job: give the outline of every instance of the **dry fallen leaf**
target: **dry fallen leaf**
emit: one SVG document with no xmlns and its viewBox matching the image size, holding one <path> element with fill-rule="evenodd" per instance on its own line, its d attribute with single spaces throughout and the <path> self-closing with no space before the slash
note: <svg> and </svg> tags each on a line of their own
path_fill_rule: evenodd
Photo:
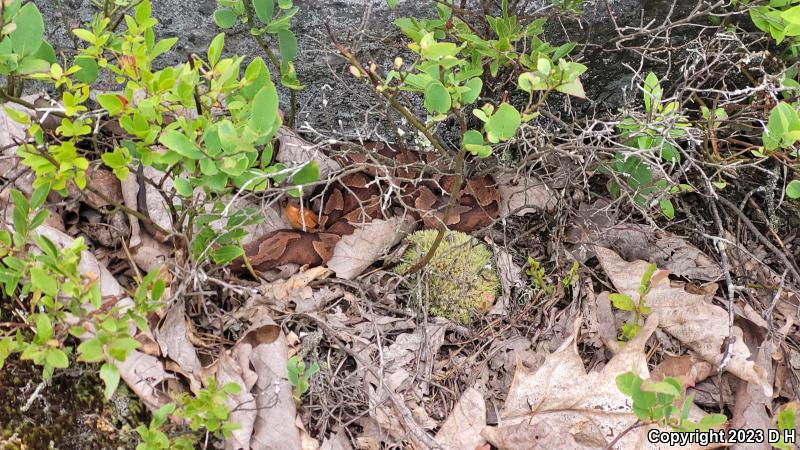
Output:
<svg viewBox="0 0 800 450">
<path fill-rule="evenodd" d="M 278 132 L 279 147 L 275 158 L 277 162 L 286 163 L 304 163 L 310 161 L 316 161 L 318 165 L 321 179 L 327 178 L 329 174 L 333 173 L 341 169 L 341 165 L 326 155 L 322 150 L 323 146 L 309 143 L 292 130 L 286 127 L 281 127 Z"/>
<path fill-rule="evenodd" d="M 134 210 L 137 209 L 139 185 L 135 176 L 130 175 L 121 181 L 121 191 L 125 206 Z M 140 227 L 139 220 L 134 216 L 129 213 L 128 219 L 131 229 L 130 239 L 128 244 L 131 249 L 141 245 L 142 233 Z"/>
<path fill-rule="evenodd" d="M 552 190 L 543 182 L 534 178 L 522 177 L 517 181 L 513 175 L 507 174 L 502 174 L 495 177 L 497 184 L 497 188 L 501 197 L 499 211 L 500 217 L 505 217 L 511 214 L 518 216 L 522 216 L 528 213 L 533 213 L 553 210 L 557 204 L 557 199 Z"/>
<path fill-rule="evenodd" d="M 246 306 L 242 308 L 240 314 L 247 315 L 250 310 L 260 304 L 279 305 L 287 305 L 295 292 L 304 290 L 313 281 L 326 278 L 331 274 L 330 270 L 324 267 L 315 267 L 293 275 L 287 279 L 280 279 L 273 282 L 264 284 L 258 288 L 260 295 L 250 297 L 247 301 Z M 306 293 L 298 294 L 302 297 Z"/>
<path fill-rule="evenodd" d="M 728 315 L 724 308 L 705 302 L 703 295 L 687 293 L 684 289 L 671 287 L 669 279 L 665 278 L 654 283 L 646 298 L 646 304 L 662 318 L 660 327 L 669 334 L 682 342 L 714 366 L 719 366 L 726 346 L 724 344 L 728 336 Z M 630 262 L 624 260 L 611 250 L 596 246 L 593 248 L 604 270 L 618 291 L 628 295 L 634 299 L 638 299 L 637 291 L 648 263 L 641 260 Z M 772 396 L 772 385 L 769 381 L 765 370 L 750 360 L 750 352 L 742 338 L 742 330 L 738 327 L 734 327 L 735 340 L 730 361 L 725 370 L 740 378 L 759 385 L 767 396 Z"/>
<path fill-rule="evenodd" d="M 376 344 L 365 340 L 353 339 L 353 349 L 363 356 L 357 360 L 359 371 L 364 371 L 365 390 L 371 407 L 374 411 L 370 417 L 369 426 L 375 425 L 377 429 L 373 434 L 366 431 L 356 440 L 369 448 L 376 441 L 386 444 L 410 439 L 415 443 L 421 445 L 419 437 L 425 435 L 428 441 L 432 439 L 423 430 L 433 428 L 438 425 L 415 400 L 424 397 L 430 379 L 435 357 L 444 340 L 445 332 L 450 322 L 444 319 L 438 319 L 424 327 L 419 327 L 412 333 L 404 333 L 397 336 L 394 343 L 381 352 Z M 324 317 L 329 324 L 334 321 L 330 314 Z M 380 373 L 369 368 L 377 366 L 383 367 Z"/>
<path fill-rule="evenodd" d="M 268 315 L 265 308 L 253 309 L 249 318 L 251 325 L 233 348 L 223 353 L 213 366 L 203 370 L 208 375 L 214 375 L 222 383 L 234 382 L 242 387 L 240 393 L 229 397 L 227 403 L 232 412 L 231 420 L 241 425 L 225 443 L 225 448 L 233 450 L 254 448 L 297 449 L 301 448 L 301 440 L 299 431 L 296 425 L 296 413 L 291 386 L 286 378 L 287 349 L 285 336 Z"/>
<path fill-rule="evenodd" d="M 416 380 L 414 387 L 417 391 L 426 392 L 428 383 L 424 380 L 430 380 L 436 360 L 436 355 L 443 344 L 449 323 L 446 319 L 436 318 L 424 327 L 419 327 L 412 333 L 404 333 L 397 336 L 394 343 L 385 350 L 383 356 L 384 373 L 388 374 L 395 383 L 393 390 L 398 391 L 405 381 L 409 381 L 412 373 L 422 378 L 421 380 Z M 378 383 L 371 374 L 367 374 L 366 379 L 371 382 Z"/>
<path fill-rule="evenodd" d="M 360 274 L 401 240 L 408 233 L 413 230 L 413 221 L 408 217 L 397 217 L 385 220 L 376 219 L 369 223 L 358 225 L 352 234 L 343 236 L 341 240 L 335 244 L 332 257 L 328 262 L 327 266 L 340 278 L 347 279 L 353 279 Z"/>
<path fill-rule="evenodd" d="M 172 177 L 159 170 L 149 166 L 144 166 L 143 171 L 144 177 L 152 181 L 152 183 L 146 182 L 145 188 L 146 194 L 146 207 L 149 218 L 157 225 L 166 230 L 172 230 L 172 220 L 171 211 L 166 201 L 156 186 L 162 186 L 163 191 L 170 194 L 174 191 L 174 183 Z M 152 236 L 160 241 L 164 241 L 168 237 L 164 236 Z M 132 208 L 136 209 L 138 205 L 134 204 Z M 132 173 L 131 177 L 136 178 Z"/>
<path fill-rule="evenodd" d="M 16 157 L 17 145 L 24 142 L 27 134 L 28 125 L 20 124 L 10 118 L 4 108 L 0 108 L 0 173 L 5 178 L 13 181 L 15 187 L 24 193 L 30 195 L 33 190 L 32 184 L 36 177 L 34 172 L 29 170 L 27 166 L 21 165 L 20 158 Z M 36 111 L 12 102 L 5 102 L 3 106 L 22 112 L 33 118 L 37 116 Z M 33 102 L 44 94 L 38 94 L 21 97 L 28 102 Z"/>
<path fill-rule="evenodd" d="M 257 415 L 253 435 L 250 443 L 252 448 L 297 449 L 301 447 L 300 432 L 295 424 L 296 412 L 292 391 L 293 387 L 288 381 L 287 363 L 288 359 L 288 350 L 284 334 L 278 328 L 278 337 L 269 343 L 259 343 L 246 340 L 237 345 L 241 354 L 248 355 L 250 365 L 258 376 L 255 386 Z M 267 318 L 262 318 L 261 327 L 265 326 Z"/>
<path fill-rule="evenodd" d="M 435 438 L 436 442 L 445 450 L 473 449 L 484 444 L 487 440 L 480 435 L 486 424 L 486 408 L 483 396 L 476 388 L 469 388 L 464 392 L 447 419 L 441 427 Z"/>
<path fill-rule="evenodd" d="M 594 245 L 610 248 L 629 261 L 639 259 L 651 261 L 675 275 L 692 279 L 707 281 L 718 280 L 722 275 L 720 266 L 698 248 L 689 243 L 687 239 L 670 233 L 657 230 L 645 225 L 620 222 L 613 217 L 609 217 L 605 202 L 599 201 L 594 205 L 581 204 L 576 224 L 568 233 L 570 242 L 579 244 L 579 249 L 574 252 L 584 260 L 591 257 L 591 250 Z"/>
<path fill-rule="evenodd" d="M 226 352 L 222 352 L 216 366 L 217 370 L 215 378 L 221 386 L 230 383 L 238 384 L 241 388 L 238 394 L 229 395 L 226 402 L 231 412 L 230 421 L 239 425 L 232 433 L 230 438 L 225 441 L 225 450 L 238 450 L 251 448 L 250 444 L 254 429 L 257 413 L 254 409 L 256 405 L 254 396 L 251 392 L 252 385 L 244 379 L 254 372 L 246 366 L 237 361 Z"/>
<path fill-rule="evenodd" d="M 145 272 L 149 272 L 154 269 L 164 266 L 168 262 L 172 252 L 169 246 L 156 240 L 146 233 L 138 234 L 138 244 L 130 250 L 134 262 Z"/>
<path fill-rule="evenodd" d="M 501 293 L 500 298 L 495 301 L 489 313 L 491 315 L 505 315 L 511 298 L 513 289 L 524 285 L 524 281 L 522 278 L 522 268 L 513 262 L 511 255 L 503 248 L 495 243 L 487 236 L 486 241 L 490 246 L 494 254 L 494 259 L 501 286 Z"/>
<path fill-rule="evenodd" d="M 706 361 L 700 359 L 695 355 L 691 353 L 689 355 L 677 356 L 666 354 L 659 365 L 655 367 L 651 373 L 651 377 L 655 380 L 661 380 L 665 377 L 672 377 L 680 380 L 691 387 L 704 380 L 714 371 L 714 367 Z"/>
<path fill-rule="evenodd" d="M 348 438 L 346 433 L 343 431 L 334 432 L 330 437 L 324 439 L 320 447 L 320 450 L 352 450 L 352 446 Z"/>
<path fill-rule="evenodd" d="M 768 412 L 772 410 L 772 398 L 765 395 L 759 385 L 742 380 L 734 384 L 736 390 L 732 412 L 731 427 L 739 429 L 743 428 L 762 430 L 766 436 L 769 429 L 775 427 L 775 422 Z M 770 326 L 758 313 L 752 311 L 746 314 L 750 319 L 739 321 L 744 333 L 744 341 L 753 354 L 755 363 L 764 368 L 770 376 L 773 372 L 772 355 L 773 351 L 779 347 L 767 334 Z M 731 448 L 735 450 L 754 450 L 761 449 L 768 450 L 773 447 L 767 442 L 758 443 L 754 442 L 748 443 L 742 442 L 734 444 Z M 750 309 L 749 305 L 745 304 L 745 312 Z"/>
<path fill-rule="evenodd" d="M 120 204 L 124 201 L 122 193 L 120 181 L 114 173 L 108 169 L 91 166 L 86 170 L 87 185 L 104 195 L 109 199 Z M 109 201 L 105 200 L 96 194 L 87 190 L 80 191 L 72 182 L 67 187 L 68 196 L 72 198 L 78 198 L 84 195 L 87 202 L 92 206 L 98 208 L 104 208 L 114 206 Z"/>
<path fill-rule="evenodd" d="M 161 387 L 162 382 L 176 378 L 165 371 L 163 360 L 134 349 L 124 362 L 116 362 L 121 377 L 136 395 L 149 407 L 155 410 L 169 401 Z M 77 269 L 83 274 L 99 274 L 99 280 L 101 295 L 105 298 L 116 297 L 120 299 L 116 305 L 123 309 L 133 307 L 133 300 L 126 295 L 123 288 L 107 268 L 99 263 L 95 257 L 87 250 L 81 253 L 81 260 Z M 42 225 L 34 232 L 49 238 L 58 248 L 63 248 L 72 244 L 73 238 L 47 225 Z M 81 339 L 86 339 L 92 337 L 92 332 L 88 331 Z M 130 332 L 135 334 L 135 326 Z"/>
<path fill-rule="evenodd" d="M 547 422 L 536 422 L 532 424 L 522 422 L 511 425 L 502 425 L 495 427 L 488 427 L 484 429 L 483 436 L 497 447 L 504 450 L 523 450 L 554 449 L 589 450 L 595 448 L 577 443 L 572 435 L 565 431 L 555 431 Z"/>
<path fill-rule="evenodd" d="M 569 443 L 567 448 L 604 448 L 624 430 L 638 420 L 631 410 L 631 400 L 620 392 L 616 384 L 617 375 L 631 371 L 645 379 L 649 378 L 647 364 L 644 352 L 645 344 L 658 325 L 659 316 L 655 313 L 650 315 L 636 337 L 627 343 L 600 371 L 587 373 L 577 349 L 576 335 L 580 325 L 580 319 L 576 321 L 573 334 L 553 353 L 547 356 L 544 363 L 534 372 L 519 364 L 502 411 L 500 424 L 496 427 L 486 427 L 482 433 L 493 445 L 509 450 L 553 450 L 553 440 L 557 438 Z M 614 449 L 656 449 L 669 447 L 647 443 L 647 427 L 639 427 L 625 434 L 615 445 Z M 546 434 L 539 444 L 524 437 L 534 437 L 537 429 Z M 694 406 L 690 413 L 690 418 L 696 420 L 704 413 Z M 513 439 L 507 433 L 513 433 L 522 437 Z M 566 433 L 576 442 L 574 447 Z"/>
<path fill-rule="evenodd" d="M 187 338 L 189 332 L 185 316 L 185 305 L 181 298 L 171 306 L 159 327 L 153 331 L 161 350 L 161 354 L 178 364 L 183 374 L 189 377 L 194 391 L 199 388 L 200 380 L 196 374 L 203 368 L 195 348 Z"/>
<path fill-rule="evenodd" d="M 594 298 L 594 309 L 596 321 L 596 327 L 595 331 L 603 345 L 613 353 L 617 352 L 619 347 L 618 340 L 618 335 L 616 323 L 613 314 L 608 292 L 604 291 Z"/>
</svg>

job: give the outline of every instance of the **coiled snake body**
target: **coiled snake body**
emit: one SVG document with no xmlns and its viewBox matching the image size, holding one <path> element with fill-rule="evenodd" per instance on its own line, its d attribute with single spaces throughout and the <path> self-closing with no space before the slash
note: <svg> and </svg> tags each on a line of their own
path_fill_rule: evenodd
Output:
<svg viewBox="0 0 800 450">
<path fill-rule="evenodd" d="M 315 190 L 312 196 L 315 200 L 310 207 L 318 217 L 318 228 L 305 230 L 285 229 L 273 231 L 252 241 L 244 247 L 246 256 L 254 269 L 264 271 L 288 264 L 315 266 L 323 265 L 331 258 L 334 248 L 343 236 L 352 234 L 360 224 L 386 218 L 391 214 L 388 208 L 382 208 L 382 192 L 387 192 L 390 183 L 395 190 L 399 190 L 398 203 L 426 228 L 436 228 L 442 219 L 452 194 L 456 177 L 446 172 L 437 155 L 409 150 L 400 150 L 382 142 L 368 142 L 363 145 L 345 144 L 331 144 L 328 152 L 342 167 L 357 164 L 365 166 L 363 170 L 342 176 L 335 183 Z M 458 198 L 446 224 L 449 229 L 470 233 L 492 224 L 499 214 L 499 193 L 490 174 L 467 179 L 458 194 Z M 245 266 L 241 259 L 232 264 L 233 271 L 244 272 Z M 382 164 L 367 164 L 378 158 Z"/>
</svg>

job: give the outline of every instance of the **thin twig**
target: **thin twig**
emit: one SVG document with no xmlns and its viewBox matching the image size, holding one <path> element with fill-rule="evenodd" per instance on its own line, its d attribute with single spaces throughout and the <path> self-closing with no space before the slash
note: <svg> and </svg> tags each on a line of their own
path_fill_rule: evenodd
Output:
<svg viewBox="0 0 800 450">
<path fill-rule="evenodd" d="M 637 420 L 617 435 L 603 450 L 609 450 L 613 448 L 616 443 L 624 437 L 628 433 L 632 431 L 637 428 L 644 426 L 651 425 L 652 423 L 648 421 L 644 422 Z"/>
<path fill-rule="evenodd" d="M 742 221 L 761 243 L 771 250 L 784 264 L 792 273 L 796 282 L 800 283 L 800 269 L 779 249 L 768 239 L 764 236 L 746 215 L 732 202 L 721 196 L 717 199 L 724 205 L 736 213 Z"/>
<path fill-rule="evenodd" d="M 711 207 L 712 214 L 719 233 L 719 239 L 715 239 L 715 245 L 720 255 L 721 270 L 726 281 L 726 295 L 728 302 L 727 306 L 728 318 L 728 329 L 727 344 L 722 358 L 719 363 L 718 372 L 724 371 L 732 356 L 734 345 L 736 338 L 733 332 L 734 312 L 734 296 L 735 288 L 730 273 L 726 246 L 723 240 L 725 235 L 725 231 L 714 199 L 722 197 L 717 196 L 709 181 L 706 178 L 706 187 L 710 195 L 709 203 Z"/>
<path fill-rule="evenodd" d="M 385 383 L 380 382 L 379 385 L 385 392 L 387 396 L 392 402 L 399 413 L 401 421 L 408 432 L 428 449 L 443 449 L 440 445 L 417 424 L 408 408 Z M 300 314 L 314 321 L 336 344 L 343 351 L 358 362 L 358 366 L 364 368 L 379 380 L 383 379 L 380 373 L 370 364 L 348 346 L 340 337 L 338 332 L 332 328 L 324 321 L 312 314 Z"/>
</svg>

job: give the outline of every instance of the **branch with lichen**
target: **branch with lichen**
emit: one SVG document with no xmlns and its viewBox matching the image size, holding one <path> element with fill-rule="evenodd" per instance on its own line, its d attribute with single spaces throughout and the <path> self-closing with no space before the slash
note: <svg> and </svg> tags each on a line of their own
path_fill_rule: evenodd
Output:
<svg viewBox="0 0 800 450">
<path fill-rule="evenodd" d="M 452 154 L 440 140 L 404 105 L 392 93 L 385 89 L 380 89 L 383 85 L 383 81 L 374 64 L 367 69 L 350 50 L 336 40 L 327 22 L 326 27 L 330 38 L 337 50 L 351 65 L 354 75 L 367 78 L 374 92 L 386 99 L 390 106 L 401 115 L 417 130 L 422 133 L 440 155 L 445 158 L 449 158 Z M 466 148 L 462 145 L 455 158 L 455 181 L 444 215 L 437 228 L 438 233 L 426 254 L 408 270 L 409 274 L 416 273 L 431 261 L 447 230 L 447 223 L 456 205 L 465 177 L 465 171 L 464 162 L 466 154 Z M 466 132 L 466 120 L 458 109 L 454 108 L 450 110 L 458 117 L 462 135 Z"/>
</svg>

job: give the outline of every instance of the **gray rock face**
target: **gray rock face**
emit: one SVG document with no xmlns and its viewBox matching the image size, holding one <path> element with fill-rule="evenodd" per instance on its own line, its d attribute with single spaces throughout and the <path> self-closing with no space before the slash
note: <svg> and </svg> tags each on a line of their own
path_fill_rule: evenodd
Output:
<svg viewBox="0 0 800 450">
<path fill-rule="evenodd" d="M 298 94 L 299 111 L 296 124 L 310 132 L 346 134 L 351 137 L 380 134 L 380 128 L 375 126 L 385 118 L 385 108 L 362 82 L 349 75 L 346 63 L 335 53 L 324 25 L 329 25 L 336 38 L 355 51 L 364 62 L 373 61 L 381 67 L 388 68 L 395 56 L 407 53 L 404 39 L 392 22 L 395 18 L 405 16 L 432 17 L 434 1 L 401 0 L 397 11 L 388 10 L 385 0 L 299 0 L 300 11 L 294 20 L 294 29 L 299 39 L 300 53 L 296 63 L 299 79 L 307 87 Z M 638 64 L 638 59 L 620 52 L 607 53 L 600 48 L 615 35 L 604 1 L 586 3 L 581 23 L 572 18 L 550 19 L 546 38 L 554 45 L 570 40 L 586 45 L 581 61 L 590 68 L 583 80 L 588 96 L 615 108 L 622 103 L 622 89 L 629 85 L 630 75 L 622 63 Z M 190 53 L 204 54 L 208 44 L 220 30 L 213 22 L 212 15 L 216 7 L 216 0 L 152 0 L 153 15 L 160 21 L 156 31 L 159 37 L 176 36 L 181 39 L 171 52 L 161 57 L 160 64 L 167 65 L 183 62 Z M 87 0 L 33 0 L 44 13 L 49 38 L 56 48 L 69 56 L 75 46 L 75 40 L 68 30 L 90 20 L 96 8 Z M 619 25 L 647 22 L 663 9 L 662 0 L 609 0 L 609 5 Z M 264 56 L 243 25 L 227 32 L 225 53 L 250 57 Z M 283 95 L 285 109 L 289 95 Z"/>
</svg>

